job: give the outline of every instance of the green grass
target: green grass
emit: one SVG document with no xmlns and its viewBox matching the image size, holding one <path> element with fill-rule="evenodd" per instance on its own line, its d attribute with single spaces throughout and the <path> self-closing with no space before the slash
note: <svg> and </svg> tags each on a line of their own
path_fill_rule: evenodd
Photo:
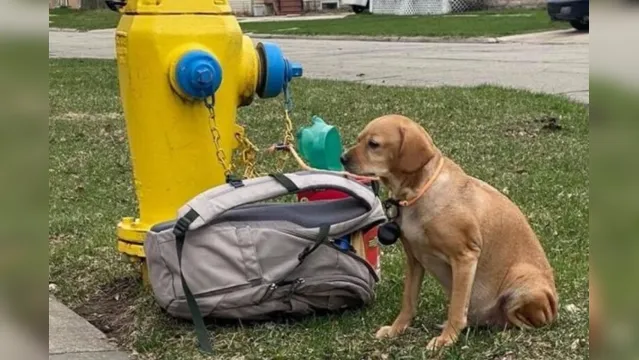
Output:
<svg viewBox="0 0 639 360">
<path fill-rule="evenodd" d="M 50 22 L 49 27 L 71 29 L 75 29 L 83 31 L 99 29 L 105 29 L 116 28 L 120 18 L 120 14 L 108 9 L 84 10 L 78 10 L 67 8 L 58 8 L 49 10 L 49 18 Z"/>
<path fill-rule="evenodd" d="M 560 22 L 552 22 L 544 9 L 534 10 L 525 10 L 509 11 L 501 13 L 487 12 L 466 13 L 457 15 L 425 16 L 362 15 L 330 20 L 268 22 L 254 23 L 242 23 L 241 27 L 246 32 L 268 34 L 325 35 L 397 36 L 407 37 L 416 36 L 449 37 L 493 37 L 547 30 L 567 28 L 567 24 Z"/>
<path fill-rule="evenodd" d="M 261 34 L 329 35 L 405 36 L 469 37 L 500 36 L 547 30 L 569 28 L 566 22 L 551 22 L 545 10 L 541 9 L 526 10 L 517 8 L 516 10 L 470 12 L 456 15 L 430 16 L 403 16 L 367 15 L 349 16 L 343 19 L 302 21 L 287 21 L 251 23 L 241 23 L 242 29 L 246 32 Z M 119 14 L 109 10 L 86 10 L 56 9 L 50 11 L 52 23 L 50 27 L 67 28 L 82 30 L 116 28 L 119 18 Z"/>
<path fill-rule="evenodd" d="M 588 357 L 589 152 L 588 108 L 558 97 L 487 86 L 472 88 L 397 88 L 339 82 L 299 79 L 292 87 L 295 103 L 294 120 L 297 126 L 307 125 L 314 113 L 338 127 L 346 144 L 353 142 L 358 131 L 372 118 L 386 113 L 401 113 L 420 121 L 430 132 L 442 151 L 471 173 L 507 193 L 529 217 L 554 267 L 562 306 L 559 321 L 549 328 L 531 331 L 514 330 L 503 332 L 469 329 L 443 359 L 582 359 Z M 172 319 L 157 307 L 149 290 L 139 283 L 136 270 L 120 257 L 115 248 L 115 225 L 122 216 L 135 215 L 136 206 L 114 60 L 49 60 L 49 122 L 49 282 L 57 285 L 57 297 L 114 337 L 125 347 L 154 359 L 197 359 L 194 331 L 190 324 Z M 402 288 L 402 252 L 399 246 L 383 248 L 382 280 L 377 289 L 377 300 L 370 307 L 340 315 L 311 317 L 297 322 L 219 325 L 215 327 L 217 359 L 273 359 L 427 359 L 425 347 L 429 339 L 439 333 L 434 326 L 445 319 L 446 302 L 438 284 L 428 276 L 424 282 L 418 313 L 410 332 L 394 340 L 376 341 L 373 334 L 379 327 L 390 323 L 399 311 Z M 279 139 L 283 125 L 280 100 L 257 100 L 253 105 L 240 109 L 239 118 L 256 144 L 262 149 Z M 541 128 L 554 117 L 562 128 L 553 132 Z M 260 161 L 261 171 L 274 167 L 274 160 L 266 155 Z M 573 313 L 564 310 L 564 305 L 575 304 L 579 310 Z"/>
</svg>

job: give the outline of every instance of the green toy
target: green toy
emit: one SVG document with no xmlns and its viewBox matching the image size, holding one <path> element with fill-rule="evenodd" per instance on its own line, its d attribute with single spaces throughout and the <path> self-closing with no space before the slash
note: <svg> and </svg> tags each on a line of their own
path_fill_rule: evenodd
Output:
<svg viewBox="0 0 639 360">
<path fill-rule="evenodd" d="M 340 159 L 343 149 L 340 136 L 338 130 L 333 126 L 326 124 L 323 119 L 317 116 L 312 116 L 312 126 L 301 128 L 297 133 L 297 149 L 301 156 L 308 162 L 311 167 L 319 169 L 337 171 L 342 171 L 343 169 Z"/>
</svg>

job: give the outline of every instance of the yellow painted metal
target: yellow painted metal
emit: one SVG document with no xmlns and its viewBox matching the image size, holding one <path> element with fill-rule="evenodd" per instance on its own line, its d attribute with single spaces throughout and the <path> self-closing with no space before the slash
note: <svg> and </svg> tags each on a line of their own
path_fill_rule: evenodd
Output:
<svg viewBox="0 0 639 360">
<path fill-rule="evenodd" d="M 135 257 L 142 258 L 144 257 L 143 243 L 146 233 L 149 229 L 149 225 L 144 225 L 140 223 L 139 219 L 136 219 L 129 217 L 123 218 L 117 227 L 118 247 L 119 252 Z"/>
<path fill-rule="evenodd" d="M 217 162 L 216 151 L 212 138 L 209 114 L 202 101 L 193 101 L 177 94 L 172 85 L 172 70 L 179 58 L 187 51 L 197 49 L 207 51 L 217 59 L 222 68 L 223 80 L 215 96 L 216 121 L 221 137 L 221 145 L 229 162 L 233 151 L 238 145 L 238 136 L 244 130 L 235 123 L 237 107 L 250 104 L 256 90 L 259 73 L 259 57 L 250 39 L 243 34 L 226 0 L 130 0 L 124 9 L 116 34 L 116 49 L 121 97 L 127 129 L 129 149 L 133 170 L 134 184 L 139 206 L 139 218 L 125 218 L 117 225 L 118 251 L 136 257 L 144 258 L 143 243 L 145 234 L 152 225 L 175 218 L 179 208 L 198 193 L 225 182 L 223 167 Z"/>
<path fill-rule="evenodd" d="M 206 1 L 200 0 L 128 0 L 123 13 L 152 14 L 176 14 L 181 15 L 186 13 L 195 14 L 205 14 L 228 15 L 232 13 L 231 8 L 227 0 L 210 0 Z"/>
</svg>

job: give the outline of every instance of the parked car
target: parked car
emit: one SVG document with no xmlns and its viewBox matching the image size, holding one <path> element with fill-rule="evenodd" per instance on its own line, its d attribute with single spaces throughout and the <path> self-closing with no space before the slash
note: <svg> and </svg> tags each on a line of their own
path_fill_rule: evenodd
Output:
<svg viewBox="0 0 639 360">
<path fill-rule="evenodd" d="M 583 31 L 589 31 L 589 0 L 547 0 L 547 11 L 552 21 L 568 21 L 576 30 Z"/>
<path fill-rule="evenodd" d="M 361 13 L 367 10 L 369 10 L 369 0 L 343 0 L 341 5 L 346 5 L 346 6 L 350 5 L 354 13 Z"/>
</svg>

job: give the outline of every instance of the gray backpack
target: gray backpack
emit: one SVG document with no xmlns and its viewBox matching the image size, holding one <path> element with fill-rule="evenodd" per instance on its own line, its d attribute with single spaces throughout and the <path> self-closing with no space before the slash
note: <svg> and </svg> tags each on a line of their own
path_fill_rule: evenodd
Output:
<svg viewBox="0 0 639 360">
<path fill-rule="evenodd" d="M 370 187 L 331 173 L 319 172 L 300 172 L 267 176 L 219 186 L 204 192 L 192 199 L 178 211 L 178 220 L 156 225 L 148 232 L 144 245 L 149 277 L 158 304 L 172 316 L 193 320 L 200 345 L 207 353 L 212 351 L 203 318 L 254 320 L 274 319 L 283 315 L 304 315 L 319 311 L 332 311 L 363 306 L 374 301 L 374 286 L 378 279 L 374 269 L 353 251 L 342 251 L 330 241 L 358 231 L 365 231 L 385 221 L 385 215 L 379 199 Z M 321 189 L 335 189 L 352 195 L 345 199 L 289 203 L 257 203 L 301 191 Z"/>
</svg>

